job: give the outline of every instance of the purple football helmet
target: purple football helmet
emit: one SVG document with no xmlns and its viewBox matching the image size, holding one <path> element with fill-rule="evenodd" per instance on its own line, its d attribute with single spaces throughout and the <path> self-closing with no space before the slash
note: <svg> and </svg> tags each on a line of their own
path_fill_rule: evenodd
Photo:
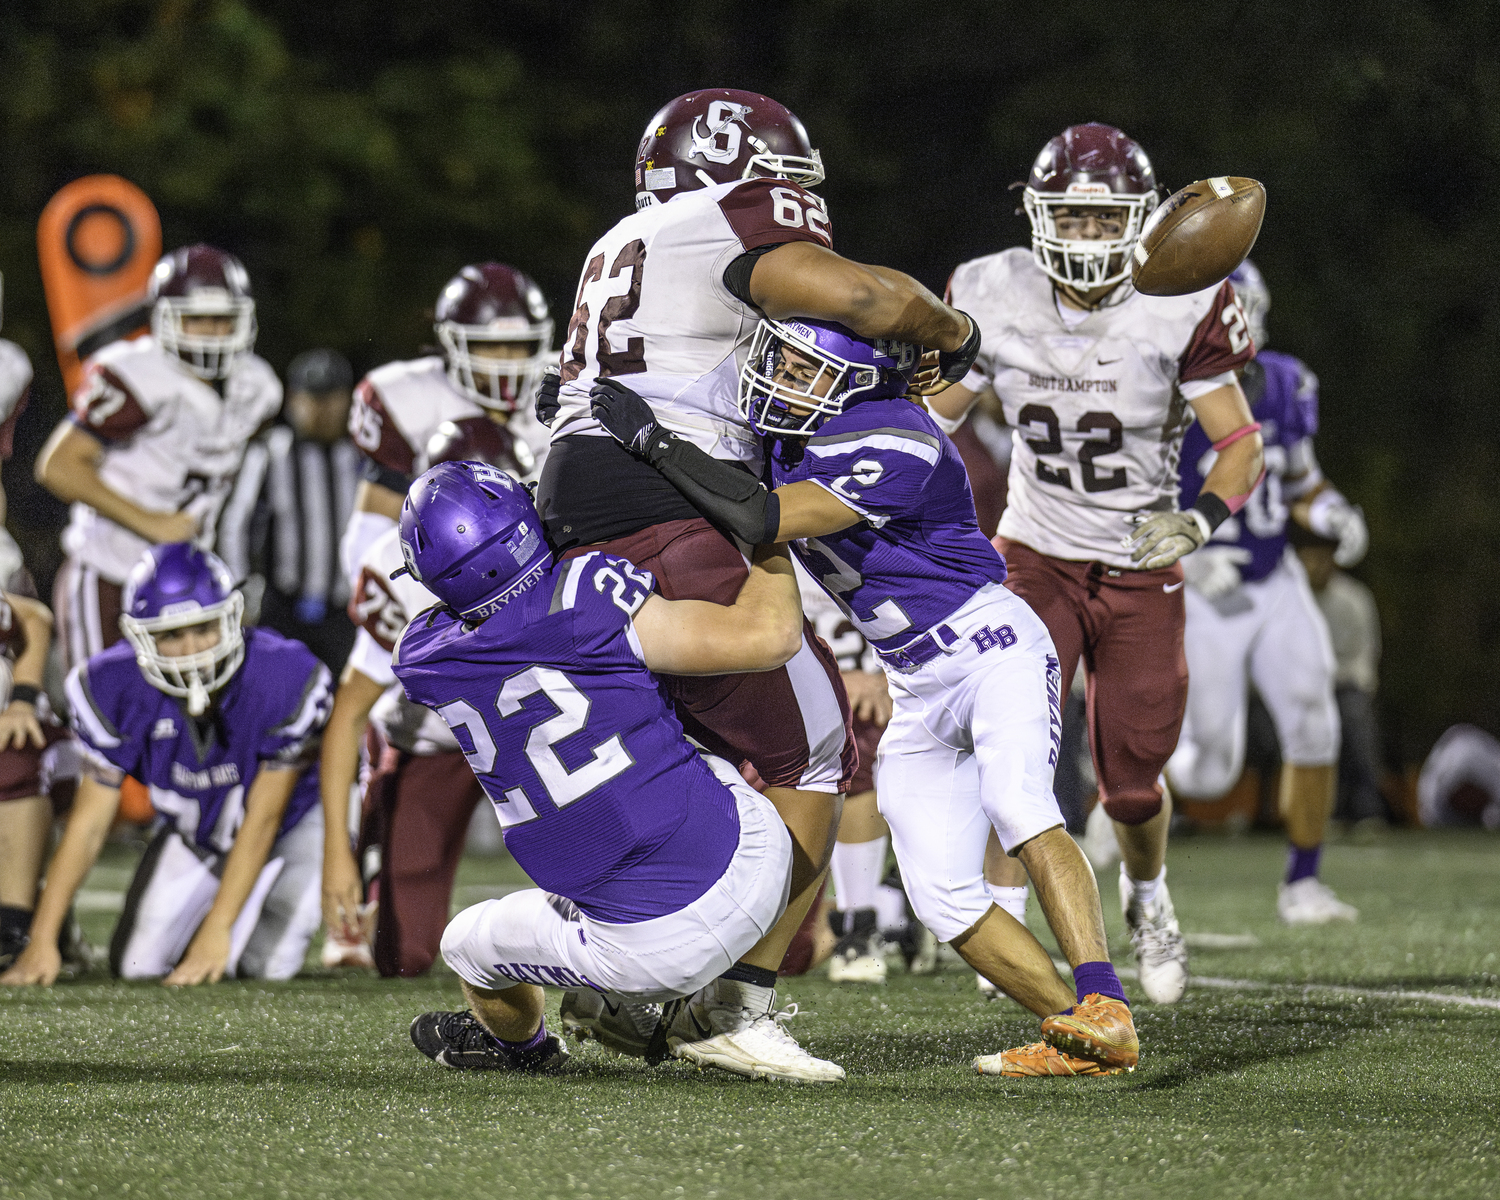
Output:
<svg viewBox="0 0 1500 1200">
<path fill-rule="evenodd" d="M 886 339 L 864 339 L 835 322 L 794 319 L 779 321 L 763 319 L 756 330 L 739 381 L 739 408 L 754 430 L 763 434 L 808 436 L 830 417 L 861 401 L 905 395 L 919 360 L 915 345 Z"/>
<path fill-rule="evenodd" d="M 211 695 L 226 685 L 245 658 L 242 626 L 243 600 L 225 563 L 216 556 L 185 542 L 152 546 L 134 566 L 124 585 L 120 628 L 135 650 L 137 662 L 146 680 L 161 691 L 186 700 L 189 713 L 196 718 L 207 709 Z M 164 655 L 157 646 L 157 635 L 217 623 L 218 641 L 207 649 L 184 655 Z"/>
<path fill-rule="evenodd" d="M 239 259 L 212 246 L 197 244 L 177 249 L 159 260 L 148 284 L 148 297 L 152 302 L 152 333 L 163 349 L 178 356 L 192 373 L 205 380 L 227 378 L 240 358 L 252 351 L 257 330 L 249 277 Z M 196 317 L 222 317 L 231 319 L 231 330 L 221 335 L 187 331 L 183 321 Z"/>
<path fill-rule="evenodd" d="M 401 508 L 400 531 L 403 556 L 411 575 L 467 621 L 481 621 L 540 580 L 552 565 L 551 551 L 542 536 L 542 526 L 527 489 L 502 470 L 481 462 L 441 462 L 414 481 Z"/>
<path fill-rule="evenodd" d="M 1229 277 L 1246 318 L 1248 328 L 1257 351 L 1264 348 L 1267 341 L 1266 320 L 1271 304 L 1268 286 L 1257 267 L 1247 257 Z"/>
</svg>

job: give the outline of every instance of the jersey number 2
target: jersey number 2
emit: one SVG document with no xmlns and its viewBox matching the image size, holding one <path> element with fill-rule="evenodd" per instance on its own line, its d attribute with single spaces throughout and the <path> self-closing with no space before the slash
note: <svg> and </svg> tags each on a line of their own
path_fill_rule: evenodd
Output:
<svg viewBox="0 0 1500 1200">
<path fill-rule="evenodd" d="M 1095 457 L 1117 452 L 1123 447 L 1123 428 L 1118 418 L 1111 412 L 1093 411 L 1081 415 L 1076 427 L 1078 432 L 1095 435 L 1082 442 L 1077 455 L 1084 492 L 1095 493 L 1127 487 L 1126 469 L 1120 466 L 1101 476 L 1094 466 Z M 1071 489 L 1071 473 L 1067 467 L 1055 468 L 1040 460 L 1043 456 L 1064 454 L 1059 417 L 1050 406 L 1029 404 L 1020 409 L 1018 420 L 1023 425 L 1043 424 L 1046 430 L 1046 438 L 1027 438 L 1026 442 L 1037 457 L 1035 469 L 1037 478 L 1042 482 Z"/>
<path fill-rule="evenodd" d="M 592 703 L 560 670 L 536 665 L 505 680 L 494 705 L 502 721 L 521 712 L 527 699 L 540 693 L 558 710 L 555 714 L 537 722 L 526 737 L 525 752 L 552 803 L 560 810 L 624 772 L 634 761 L 617 733 L 593 748 L 591 759 L 571 771 L 564 765 L 555 745 L 585 729 Z M 469 741 L 463 752 L 477 778 L 492 773 L 497 755 L 495 743 L 482 714 L 465 700 L 456 700 L 437 710 L 461 743 Z M 507 788 L 498 796 L 486 786 L 503 826 L 510 827 L 536 818 L 536 809 L 522 787 Z"/>
</svg>

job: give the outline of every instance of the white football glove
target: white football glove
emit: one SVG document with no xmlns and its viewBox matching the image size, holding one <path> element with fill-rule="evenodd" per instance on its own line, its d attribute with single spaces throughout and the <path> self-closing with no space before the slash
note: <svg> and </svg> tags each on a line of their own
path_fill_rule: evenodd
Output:
<svg viewBox="0 0 1500 1200">
<path fill-rule="evenodd" d="M 1206 542 L 1210 534 L 1206 518 L 1194 508 L 1181 512 L 1161 512 L 1148 516 L 1134 515 L 1128 519 L 1136 526 L 1135 533 L 1122 541 L 1122 546 L 1129 551 L 1137 569 L 1156 570 L 1168 567 Z"/>
<path fill-rule="evenodd" d="M 1362 560 L 1368 548 L 1368 529 L 1361 507 L 1352 504 L 1341 494 L 1332 488 L 1326 488 L 1313 499 L 1308 509 L 1308 524 L 1313 533 L 1338 543 L 1333 559 L 1339 567 L 1348 568 Z"/>
<path fill-rule="evenodd" d="M 1241 586 L 1242 578 L 1239 567 L 1251 561 L 1252 556 L 1249 550 L 1236 546 L 1208 544 L 1183 557 L 1181 563 L 1186 583 L 1206 599 L 1213 600 L 1228 594 Z"/>
</svg>

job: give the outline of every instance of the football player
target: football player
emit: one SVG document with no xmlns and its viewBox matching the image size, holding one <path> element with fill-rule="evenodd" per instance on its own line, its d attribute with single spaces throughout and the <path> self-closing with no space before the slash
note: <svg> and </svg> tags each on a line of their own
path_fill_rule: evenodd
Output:
<svg viewBox="0 0 1500 1200">
<path fill-rule="evenodd" d="M 201 243 L 176 250 L 158 262 L 147 289 L 152 303 L 152 336 L 109 343 L 88 360 L 68 418 L 61 422 L 35 461 L 36 480 L 72 507 L 71 519 L 61 538 L 66 557 L 55 584 L 54 601 L 65 664 L 72 667 L 118 641 L 123 581 L 150 545 L 189 541 L 207 550 L 213 544 L 218 516 L 252 435 L 280 410 L 283 387 L 268 364 L 252 352 L 257 330 L 247 273 L 237 258 Z"/>
<path fill-rule="evenodd" d="M 136 870 L 110 949 L 110 968 L 120 979 L 164 978 L 169 985 L 190 985 L 232 976 L 286 980 L 298 972 L 319 919 L 318 886 L 323 832 L 314 755 L 331 700 L 330 673 L 305 646 L 264 628 L 241 629 L 243 601 L 222 561 L 188 543 L 174 543 L 150 548 L 126 578 L 121 623 L 126 639 L 72 669 L 65 685 L 76 732 L 84 745 L 86 769 L 32 921 L 32 940 L 0 982 L 8 985 L 53 984 L 61 968 L 56 939 L 69 905 L 94 864 L 118 808 L 121 782 L 127 774 L 145 783 L 162 823 Z"/>
<path fill-rule="evenodd" d="M 326 830 L 348 830 L 350 797 L 367 725 L 372 719 L 385 745 L 367 786 L 368 831 L 357 856 L 346 837 L 325 838 L 322 895 L 327 934 L 325 965 L 372 965 L 384 976 L 415 976 L 427 972 L 439 951 L 454 879 L 471 816 L 483 793 L 454 737 L 437 713 L 408 701 L 391 668 L 391 649 L 411 615 L 437 604 L 436 597 L 404 571 L 398 529 L 392 527 L 362 554 L 351 613 L 358 626 L 355 645 L 341 677 L 320 754 L 320 778 Z M 525 473 L 513 454 L 514 442 L 503 428 L 481 415 L 442 424 L 425 449 L 428 464 L 477 460 L 519 476 Z M 371 889 L 378 898 L 366 905 L 359 864 L 372 847 L 378 851 L 380 865 Z M 373 960 L 363 931 L 374 917 Z"/>
<path fill-rule="evenodd" d="M 1173 791 L 1197 799 L 1217 799 L 1234 786 L 1244 766 L 1249 683 L 1254 683 L 1275 723 L 1282 751 L 1281 808 L 1289 839 L 1289 864 L 1276 901 L 1281 920 L 1296 925 L 1355 920 L 1358 912 L 1318 879 L 1320 852 L 1336 797 L 1339 717 L 1335 694 L 1335 662 L 1328 631 L 1301 563 L 1286 539 L 1288 518 L 1337 543 L 1335 562 L 1347 568 L 1360 560 L 1369 541 L 1362 511 L 1342 496 L 1323 475 L 1312 446 L 1318 423 L 1317 378 L 1294 356 L 1264 349 L 1269 291 L 1259 271 L 1248 260 L 1231 275 L 1257 351 L 1243 370 L 1242 383 L 1265 444 L 1266 474 L 1241 511 L 1218 527 L 1209 542 L 1181 560 L 1187 580 L 1185 644 L 1190 682 L 1182 735 L 1166 771 Z M 1201 426 L 1194 424 L 1183 441 L 1180 504 L 1193 505 L 1218 457 Z"/>
<path fill-rule="evenodd" d="M 743 369 L 738 402 L 750 426 L 767 437 L 772 490 L 743 487 L 741 474 L 659 424 L 651 407 L 618 379 L 600 380 L 593 388 L 593 412 L 608 431 L 720 524 L 750 544 L 789 540 L 798 558 L 874 647 L 889 679 L 894 713 L 879 748 L 875 780 L 882 813 L 889 824 L 909 901 L 919 921 L 984 975 L 1043 1018 L 1044 1041 L 975 1060 L 979 1072 L 1012 1076 L 1109 1074 L 1136 1066 L 1138 1045 L 1125 994 L 1109 960 L 1097 887 L 1085 858 L 1067 834 L 1051 788 L 1060 732 L 1058 661 L 1045 626 L 1020 598 L 1002 586 L 1007 566 L 981 531 L 959 453 L 923 409 L 906 398 L 919 362 L 916 346 L 857 336 L 840 324 L 809 320 L 762 321 Z M 1035 879 L 1042 907 L 1074 972 L 1076 997 L 1027 928 L 993 903 L 983 872 L 990 833 Z M 669 1041 L 691 1037 L 685 1001 L 664 1016 Z"/>
<path fill-rule="evenodd" d="M 1158 1003 L 1175 1002 L 1185 987 L 1187 958 L 1165 882 L 1165 852 L 1170 810 L 1160 774 L 1177 741 L 1187 693 L 1181 556 L 1196 548 L 1245 504 L 1262 469 L 1261 438 L 1234 373 L 1254 354 L 1246 322 L 1229 283 L 1184 297 L 1160 298 L 1135 293 L 1129 282 L 1129 257 L 1158 196 L 1153 169 L 1142 147 L 1113 126 L 1073 125 L 1046 145 L 1033 165 L 1023 197 L 1032 232 L 1031 249 L 1010 249 L 962 264 L 949 283 L 952 302 L 973 313 L 985 335 L 983 349 L 968 380 L 933 399 L 934 412 L 956 421 L 986 388 L 993 390 L 1014 433 L 1007 504 L 995 543 L 1009 565 L 1007 584 L 1041 616 L 1059 653 L 1065 695 L 1081 658 L 1088 668 L 1088 721 L 1102 804 L 1113 821 L 1122 853 L 1120 894 L 1147 997 Z M 1177 462 L 1183 435 L 1194 413 L 1219 454 L 1192 508 L 1177 510 Z M 1014 870 L 996 886 L 1025 887 L 1025 876 Z"/>
<path fill-rule="evenodd" d="M 553 323 L 545 297 L 532 279 L 509 265 L 491 262 L 466 266 L 445 285 L 436 303 L 434 328 L 443 353 L 389 363 L 372 370 L 357 386 L 348 425 L 352 439 L 366 456 L 365 473 L 340 548 L 341 563 L 352 584 L 358 573 L 358 564 L 370 543 L 395 526 L 407 488 L 427 467 L 426 447 L 441 424 L 483 415 L 507 431 L 514 444 L 510 454 L 530 479 L 547 450 L 547 432 L 536 421 L 533 404 L 544 369 L 556 361 L 552 347 Z"/>
<path fill-rule="evenodd" d="M 645 1054 L 661 1017 L 656 1002 L 724 982 L 721 975 L 774 926 L 786 905 L 792 864 L 792 842 L 774 806 L 742 780 L 731 765 L 690 745 L 655 674 L 765 670 L 800 652 L 802 619 L 795 580 L 786 557 L 771 554 L 750 570 L 731 605 L 664 600 L 650 574 L 602 551 L 555 562 L 527 490 L 502 471 L 474 462 L 440 464 L 416 481 L 403 507 L 400 539 L 410 571 L 442 601 L 409 623 L 393 650 L 392 665 L 410 700 L 436 710 L 451 728 L 497 810 L 509 851 L 539 886 L 463 910 L 442 935 L 443 958 L 461 978 L 471 1012 L 423 1014 L 410 1027 L 419 1050 L 448 1068 L 551 1070 L 567 1055 L 542 1021 L 542 983 L 565 988 L 563 1018 L 624 1053 Z M 812 1074 L 808 1057 L 780 1028 L 788 1013 L 758 1012 L 747 1028 L 734 1023 L 693 1052 L 694 1061 L 751 1076 L 830 1082 L 844 1078 L 833 1063 Z"/>
<path fill-rule="evenodd" d="M 636 158 L 637 209 L 595 242 L 582 273 L 555 397 L 541 393 L 552 425 L 552 446 L 539 484 L 538 503 L 550 540 L 566 555 L 602 549 L 652 573 L 665 597 L 730 601 L 746 576 L 742 551 L 656 473 L 615 444 L 589 410 L 593 382 L 620 376 L 660 409 L 661 421 L 720 462 L 735 464 L 746 489 L 756 488 L 762 449 L 736 405 L 738 371 L 759 317 L 801 314 L 839 320 L 867 335 L 905 338 L 941 350 L 940 372 L 959 379 L 978 348 L 975 324 L 905 274 L 852 262 L 832 252 L 829 216 L 822 200 L 806 189 L 823 180 L 823 166 L 800 121 L 780 104 L 754 93 L 717 89 L 679 96 L 656 114 L 646 128 Z M 721 1011 L 707 992 L 691 1011 L 715 1010 L 703 1039 L 731 1020 L 745 1027 L 770 1011 L 777 968 L 821 884 L 856 757 L 844 690 L 832 655 L 808 630 L 802 650 L 786 667 L 760 675 L 664 680 L 690 736 L 734 763 L 751 762 L 791 829 L 797 850 L 793 897 L 781 925 L 733 971 Z M 808 1063 L 814 1077 L 826 1067 Z"/>
</svg>

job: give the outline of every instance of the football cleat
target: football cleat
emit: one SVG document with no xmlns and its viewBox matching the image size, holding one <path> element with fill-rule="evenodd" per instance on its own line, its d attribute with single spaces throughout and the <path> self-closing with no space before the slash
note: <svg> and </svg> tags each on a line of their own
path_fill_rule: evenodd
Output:
<svg viewBox="0 0 1500 1200">
<path fill-rule="evenodd" d="M 441 1066 L 459 1070 L 506 1070 L 530 1073 L 554 1073 L 568 1058 L 568 1051 L 555 1036 L 547 1035 L 534 1048 L 520 1049 L 505 1044 L 489 1032 L 468 1010 L 460 1012 L 432 1012 L 423 1014 L 414 1019 L 409 1030 L 415 1047 Z"/>
<path fill-rule="evenodd" d="M 828 964 L 828 975 L 831 982 L 871 984 L 884 984 L 887 975 L 884 945 L 877 927 L 876 911 L 873 907 L 842 914 L 851 928 L 839 938 Z"/>
<path fill-rule="evenodd" d="M 991 1055 L 976 1057 L 972 1064 L 979 1074 L 1012 1077 L 1080 1076 L 1104 1076 L 1122 1073 L 1126 1068 L 1109 1066 L 1062 1052 L 1045 1042 L 1037 1042 Z"/>
<path fill-rule="evenodd" d="M 1043 1021 L 1041 1028 L 1044 1040 L 1067 1055 L 1088 1059 L 1108 1067 L 1133 1071 L 1139 1059 L 1139 1044 L 1129 1006 L 1122 1001 L 1092 992 L 1066 1013 L 1054 1014 Z"/>
<path fill-rule="evenodd" d="M 1281 921 L 1289 925 L 1321 925 L 1339 921 L 1352 923 L 1358 919 L 1358 909 L 1338 899 L 1332 889 L 1315 877 L 1309 876 L 1290 884 L 1283 883 L 1278 886 L 1277 910 Z"/>
<path fill-rule="evenodd" d="M 662 1007 L 656 1004 L 630 1001 L 618 993 L 602 993 L 587 989 L 564 991 L 560 1010 L 563 1030 L 580 1042 L 591 1038 L 611 1053 L 639 1058 L 645 1056 L 662 1016 Z"/>
<path fill-rule="evenodd" d="M 665 1007 L 659 1037 L 668 1053 L 701 1066 L 712 1066 L 753 1079 L 771 1079 L 788 1082 L 826 1083 L 843 1081 L 846 1073 L 838 1064 L 816 1058 L 801 1047 L 783 1026 L 799 1013 L 795 1004 L 774 1012 L 775 990 L 720 978 L 691 996 L 672 1002 Z M 661 1049 L 654 1043 L 647 1061 L 660 1060 Z"/>
<path fill-rule="evenodd" d="M 1146 905 L 1137 900 L 1133 884 L 1122 862 L 1119 878 L 1121 904 L 1137 961 L 1141 986 L 1147 998 L 1158 1005 L 1178 1002 L 1185 989 L 1188 975 L 1186 946 L 1181 934 L 1165 879 L 1165 869 L 1154 900 Z"/>
</svg>

